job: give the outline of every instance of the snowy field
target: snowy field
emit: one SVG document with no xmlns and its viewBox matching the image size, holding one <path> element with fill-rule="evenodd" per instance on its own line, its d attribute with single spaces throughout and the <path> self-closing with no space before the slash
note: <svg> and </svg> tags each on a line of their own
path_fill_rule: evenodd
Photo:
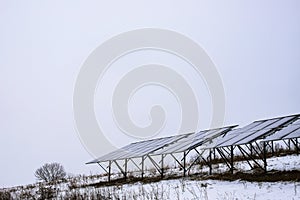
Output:
<svg viewBox="0 0 300 200">
<path fill-rule="evenodd" d="M 144 185 L 139 183 L 131 185 L 126 185 L 118 187 L 113 187 L 105 188 L 103 194 L 106 192 L 106 197 L 114 199 L 190 199 L 210 199 L 214 200 L 221 199 L 231 200 L 242 199 L 280 200 L 295 199 L 300 199 L 300 183 L 296 182 L 256 183 L 237 181 L 230 182 L 226 181 L 216 181 L 212 180 L 206 181 L 193 181 L 180 179 L 182 180 L 162 181 L 157 183 L 147 184 Z M 87 189 L 86 192 L 91 190 Z"/>
<path fill-rule="evenodd" d="M 98 175 L 96 176 L 79 176 L 71 178 L 64 182 L 57 184 L 49 185 L 42 182 L 25 186 L 21 186 L 10 188 L 6 188 L 0 189 L 0 199 L 44 199 L 48 198 L 57 199 L 143 199 L 169 199 L 173 200 L 178 199 L 206 199 L 219 200 L 224 199 L 229 200 L 246 199 L 279 200 L 300 199 L 300 182 L 251 182 L 238 180 L 234 181 L 210 180 L 191 180 L 189 177 L 171 180 L 164 180 L 157 182 L 147 184 L 139 182 L 131 184 L 97 187 L 89 186 L 91 184 L 106 180 L 107 177 Z M 277 170 L 281 171 L 300 170 L 300 160 L 298 155 L 290 155 L 292 156 L 277 157 L 268 159 L 268 170 Z M 244 161 L 235 163 L 239 168 L 247 171 L 247 165 Z M 225 170 L 226 166 L 219 166 L 220 171 Z M 2 198 L 9 193 L 9 198 Z M 114 174 L 114 178 L 119 177 Z M 173 171 L 175 169 L 169 169 Z"/>
<path fill-rule="evenodd" d="M 293 200 L 300 199 L 300 182 L 277 182 L 273 183 L 261 182 L 232 181 L 233 182 L 225 181 L 210 180 L 204 181 L 196 181 L 191 180 L 177 179 L 178 180 L 161 181 L 156 183 L 146 184 L 139 183 L 97 188 L 91 187 L 81 188 L 69 190 L 66 188 L 62 187 L 57 190 L 54 195 L 54 199 L 143 199 L 168 199 L 173 200 L 180 199 L 192 199 L 231 200 L 243 199 L 264 200 Z M 13 195 L 13 199 L 24 198 L 24 197 L 30 199 L 34 196 L 40 195 L 40 193 L 36 191 L 31 196 L 23 191 L 19 191 Z"/>
</svg>

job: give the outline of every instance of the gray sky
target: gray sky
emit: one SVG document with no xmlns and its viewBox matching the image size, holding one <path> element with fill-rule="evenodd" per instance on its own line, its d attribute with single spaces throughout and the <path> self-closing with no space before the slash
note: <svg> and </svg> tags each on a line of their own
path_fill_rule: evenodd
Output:
<svg viewBox="0 0 300 200">
<path fill-rule="evenodd" d="M 299 113 L 300 91 L 299 77 L 300 67 L 300 2 L 296 0 L 278 1 L 239 1 L 156 1 L 112 1 L 108 3 L 101 1 L 7 1 L 1 0 L 0 5 L 0 129 L 1 133 L 0 148 L 1 163 L 0 168 L 0 187 L 31 183 L 35 181 L 33 174 L 36 168 L 47 162 L 57 161 L 63 164 L 68 172 L 76 174 L 102 171 L 96 166 L 87 166 L 83 163 L 93 159 L 81 144 L 76 132 L 73 116 L 72 103 L 74 84 L 82 63 L 95 48 L 111 37 L 125 31 L 147 27 L 170 29 L 181 33 L 191 38 L 204 48 L 217 67 L 223 81 L 226 97 L 226 112 L 225 125 L 237 124 L 244 125 L 258 119 Z M 171 131 L 172 125 L 176 126 L 176 119 L 168 124 Z M 209 115 L 209 109 L 204 109 L 204 115 Z M 136 114 L 137 121 L 142 115 Z M 141 95 L 136 97 L 137 102 Z M 164 101 L 169 101 L 167 96 Z M 203 93 L 207 93 L 204 88 Z"/>
</svg>

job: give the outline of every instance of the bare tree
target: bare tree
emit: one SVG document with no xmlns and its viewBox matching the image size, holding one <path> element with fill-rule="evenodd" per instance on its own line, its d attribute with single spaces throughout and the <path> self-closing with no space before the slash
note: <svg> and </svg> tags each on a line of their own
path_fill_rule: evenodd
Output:
<svg viewBox="0 0 300 200">
<path fill-rule="evenodd" d="M 38 180 L 42 180 L 48 182 L 56 181 L 65 178 L 66 174 L 66 173 L 63 166 L 61 164 L 57 163 L 46 163 L 41 167 L 36 170 L 34 175 Z"/>
</svg>

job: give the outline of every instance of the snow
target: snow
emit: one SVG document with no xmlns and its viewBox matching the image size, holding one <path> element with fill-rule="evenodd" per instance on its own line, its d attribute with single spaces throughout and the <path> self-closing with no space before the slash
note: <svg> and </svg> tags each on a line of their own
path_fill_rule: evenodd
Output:
<svg viewBox="0 0 300 200">
<path fill-rule="evenodd" d="M 67 181 L 59 183 L 56 185 L 48 185 L 44 183 L 38 183 L 25 186 L 4 189 L 0 189 L 0 193 L 5 191 L 9 191 L 14 199 L 27 198 L 31 195 L 36 197 L 41 194 L 41 188 L 51 188 L 56 199 L 67 199 L 72 197 L 86 199 L 99 198 L 122 199 L 195 199 L 215 199 L 213 200 L 224 199 L 232 200 L 241 199 L 253 199 L 257 200 L 261 199 L 265 200 L 300 199 L 300 182 L 251 182 L 238 180 L 234 181 L 206 180 L 191 180 L 189 177 L 185 178 L 170 180 L 164 180 L 157 182 L 147 184 L 139 182 L 131 184 L 98 187 L 88 186 L 89 184 L 96 183 L 100 181 L 107 180 L 107 177 L 99 175 L 91 176 L 82 176 L 70 177 Z M 300 159 L 299 155 L 290 155 L 288 156 L 268 158 L 268 170 L 278 170 L 282 171 L 295 170 L 300 170 Z M 245 161 L 235 163 L 235 166 L 246 171 L 250 169 Z M 219 164 L 216 170 L 221 172 L 226 170 L 226 166 Z M 182 173 L 178 170 L 170 169 L 170 173 Z M 116 178 L 120 175 L 116 174 L 111 177 Z"/>
<path fill-rule="evenodd" d="M 115 199 L 168 199 L 172 200 L 177 199 L 233 199 L 254 199 L 258 200 L 261 199 L 265 200 L 300 199 L 300 183 L 296 182 L 281 182 L 271 183 L 261 182 L 263 183 L 240 181 L 224 181 L 210 180 L 206 181 L 192 180 L 179 179 L 175 180 L 161 181 L 156 183 L 146 184 L 139 183 L 97 188 L 91 187 L 69 190 L 60 188 L 57 195 L 58 199 L 62 195 L 79 194 L 86 198 L 93 194 L 100 194 L 104 197 Z"/>
<path fill-rule="evenodd" d="M 145 191 L 144 193 L 148 192 L 150 197 L 161 199 L 264 199 L 264 200 L 268 199 L 272 200 L 279 199 L 300 199 L 300 183 L 292 182 L 264 183 L 254 183 L 242 181 L 232 181 L 234 182 L 212 180 L 206 181 L 177 180 L 176 180 L 170 181 L 162 181 L 158 183 L 143 185 L 139 184 L 131 185 L 124 185 L 122 189 L 117 190 L 117 194 L 121 196 L 124 193 L 128 194 L 127 198 L 131 198 L 135 193 L 139 198 L 143 199 L 143 196 L 139 193 L 142 187 Z"/>
<path fill-rule="evenodd" d="M 295 155 L 288 155 L 290 156 L 278 157 L 271 158 L 267 160 L 268 164 L 268 170 L 272 170 L 287 171 L 296 170 L 300 170 L 300 160 L 299 156 Z"/>
</svg>

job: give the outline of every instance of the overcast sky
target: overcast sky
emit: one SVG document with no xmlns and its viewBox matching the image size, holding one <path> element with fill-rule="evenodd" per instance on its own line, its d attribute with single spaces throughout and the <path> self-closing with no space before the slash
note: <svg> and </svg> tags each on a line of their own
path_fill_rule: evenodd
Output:
<svg viewBox="0 0 300 200">
<path fill-rule="evenodd" d="M 169 29 L 184 34 L 199 44 L 207 53 L 215 64 L 222 78 L 226 97 L 226 113 L 224 125 L 238 124 L 244 125 L 258 119 L 299 113 L 300 91 L 299 77 L 300 73 L 300 1 L 296 0 L 242 1 L 198 1 L 155 1 L 103 1 L 22 1 L 0 0 L 0 129 L 1 133 L 0 148 L 1 163 L 0 168 L 0 187 L 32 183 L 36 181 L 33 175 L 34 171 L 44 163 L 56 161 L 62 163 L 68 172 L 75 174 L 101 171 L 99 167 L 84 165 L 93 158 L 85 149 L 77 135 L 74 120 L 72 106 L 73 91 L 76 78 L 84 61 L 93 50 L 102 43 L 113 36 L 123 32 L 146 27 Z M 210 109 L 203 109 L 204 116 L 210 116 Z M 169 121 L 169 126 L 177 126 L 176 119 Z M 205 108 L 206 101 L 200 101 L 199 106 Z M 137 118 L 144 116 L 132 113 Z M 129 143 L 124 140 L 120 145 Z M 207 128 L 205 123 L 200 127 Z M 176 59 L 169 61 L 174 64 Z M 136 101 L 140 98 L 137 94 Z M 168 101 L 168 96 L 163 99 Z"/>
</svg>

